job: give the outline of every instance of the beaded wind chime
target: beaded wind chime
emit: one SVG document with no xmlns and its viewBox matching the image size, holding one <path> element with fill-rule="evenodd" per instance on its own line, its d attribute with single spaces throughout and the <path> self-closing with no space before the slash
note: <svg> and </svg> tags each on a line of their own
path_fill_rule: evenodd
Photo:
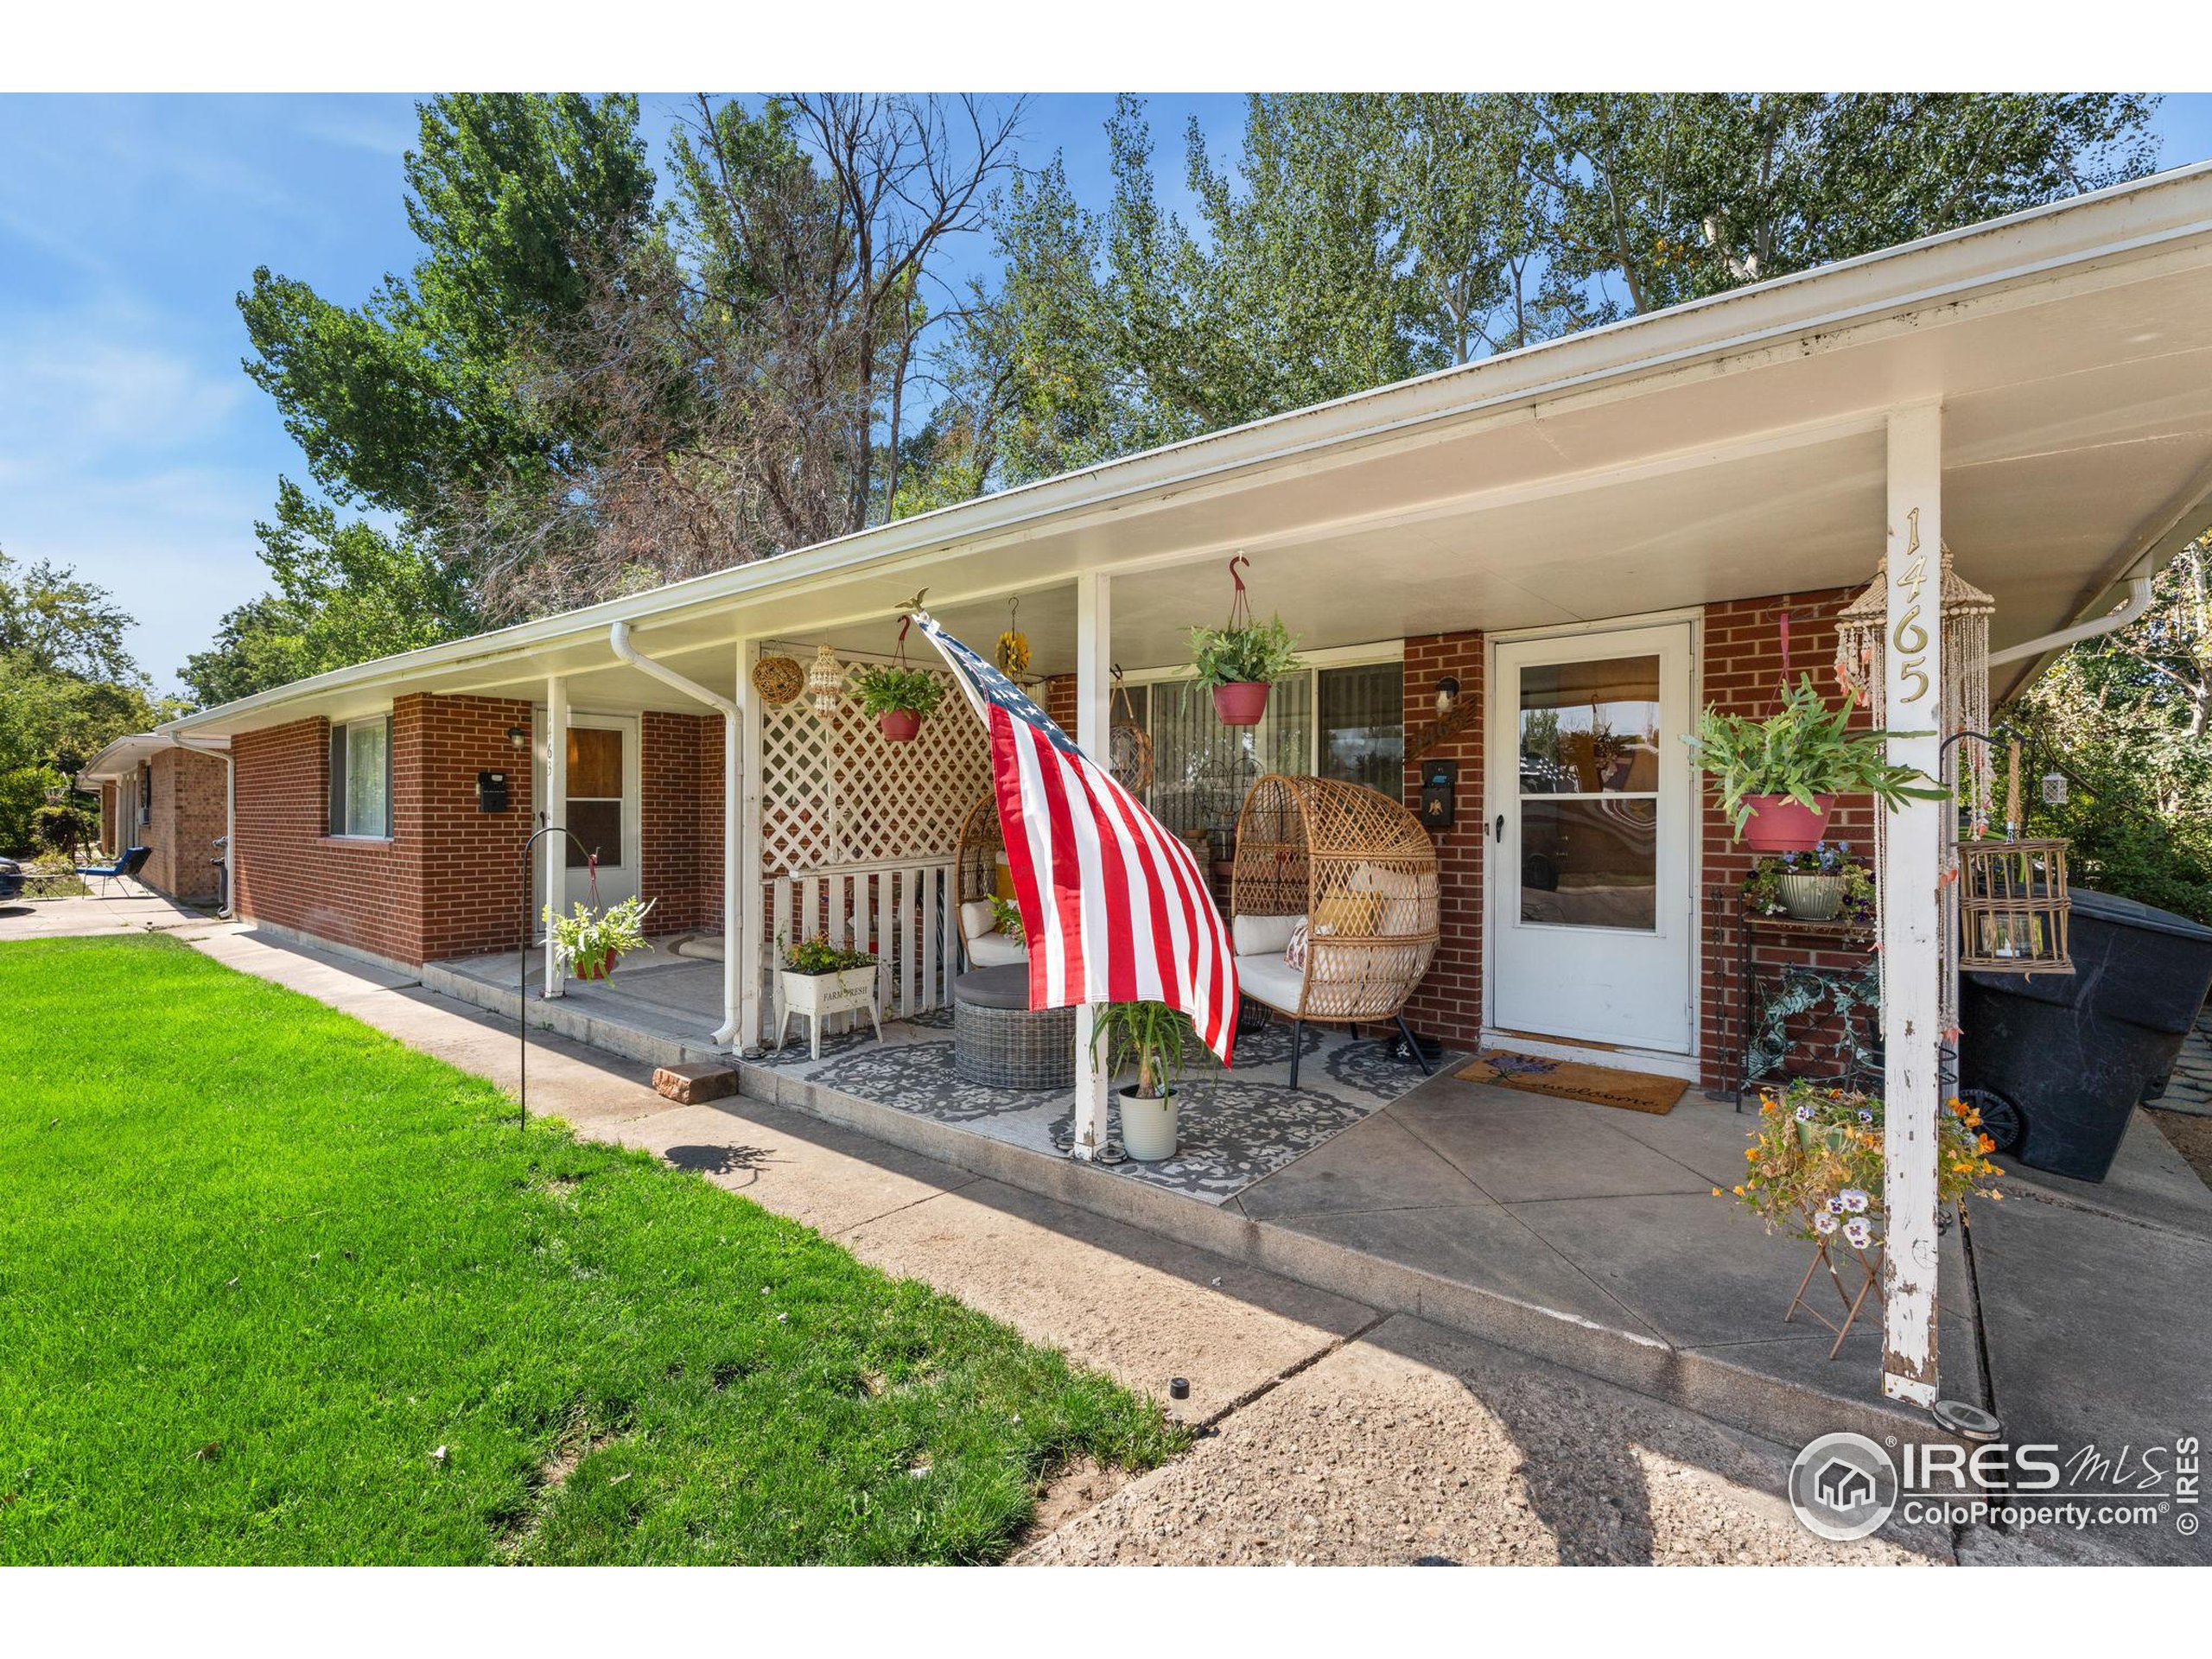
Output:
<svg viewBox="0 0 2212 1659">
<path fill-rule="evenodd" d="M 1948 544 L 1941 553 L 1941 653 L 1943 677 L 1939 720 L 1943 738 L 1987 732 L 1989 718 L 1988 622 L 1996 607 L 1993 597 L 1956 575 Z M 1882 560 L 1873 582 L 1839 614 L 1837 675 L 1843 690 L 1866 703 L 1876 728 L 1886 726 L 1885 643 L 1887 627 L 1887 565 Z M 1987 832 L 1993 803 L 1994 766 L 1986 741 L 1945 742 L 1940 776 L 1965 809 L 1973 838 L 1980 841 Z M 1941 998 L 1945 1029 L 1956 1025 L 1956 968 L 1961 955 L 1957 921 L 1946 906 Z M 1875 861 L 1878 893 L 1887 892 L 1887 812 L 1875 813 Z M 1957 873 L 1957 823 L 1955 813 L 1945 817 L 1943 868 L 1947 882 Z"/>
</svg>

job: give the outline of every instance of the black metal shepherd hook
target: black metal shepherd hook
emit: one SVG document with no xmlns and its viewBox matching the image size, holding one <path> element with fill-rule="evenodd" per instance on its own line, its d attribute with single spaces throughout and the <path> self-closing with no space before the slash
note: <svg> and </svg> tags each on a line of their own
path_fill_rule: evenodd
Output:
<svg viewBox="0 0 2212 1659">
<path fill-rule="evenodd" d="M 518 1130 L 527 1128 L 527 967 L 531 940 L 531 858 L 537 843 L 547 835 L 563 834 L 589 857 L 592 850 L 563 826 L 548 826 L 536 830 L 526 839 L 522 855 L 523 924 L 518 942 L 518 1090 L 519 1110 Z M 553 898 L 549 885 L 546 903 L 551 907 Z"/>
</svg>

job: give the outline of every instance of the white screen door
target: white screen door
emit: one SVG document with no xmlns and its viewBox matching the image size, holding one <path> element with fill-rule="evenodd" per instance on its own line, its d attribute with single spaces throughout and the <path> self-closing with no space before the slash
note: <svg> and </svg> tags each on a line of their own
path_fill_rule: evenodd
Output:
<svg viewBox="0 0 2212 1659">
<path fill-rule="evenodd" d="M 637 716 L 573 713 L 567 743 L 568 791 L 564 821 L 577 840 L 568 842 L 564 908 L 589 900 L 590 885 L 585 848 L 598 852 L 597 889 L 601 906 L 615 904 L 640 892 L 640 788 L 639 723 Z M 533 768 L 533 806 L 542 815 L 544 803 L 544 770 L 542 765 Z M 543 859 L 533 858 L 533 890 L 542 893 Z M 538 709 L 535 717 L 540 734 L 543 730 L 544 710 Z"/>
<path fill-rule="evenodd" d="M 1691 638 L 1688 622 L 1497 645 L 1489 739 L 1490 929 L 1491 1023 L 1503 1030 L 1683 1054 L 1693 1051 L 1691 999 L 1694 777 L 1681 736 L 1688 728 Z"/>
</svg>

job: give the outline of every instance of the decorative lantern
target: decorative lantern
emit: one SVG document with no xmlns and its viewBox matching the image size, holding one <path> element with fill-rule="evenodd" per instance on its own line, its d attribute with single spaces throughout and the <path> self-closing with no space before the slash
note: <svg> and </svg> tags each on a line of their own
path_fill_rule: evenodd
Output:
<svg viewBox="0 0 2212 1659">
<path fill-rule="evenodd" d="M 779 655 L 762 658 L 753 667 L 750 678 L 753 687 L 769 705 L 780 707 L 792 702 L 806 685 L 807 677 L 800 664 L 791 658 Z"/>
<path fill-rule="evenodd" d="M 845 671 L 833 647 L 826 643 L 818 649 L 814 661 L 806 674 L 806 689 L 811 697 L 815 712 L 818 718 L 828 720 L 835 715 L 845 691 Z"/>
<path fill-rule="evenodd" d="M 2069 842 L 2063 839 L 2017 839 L 2020 810 L 2020 747 L 2016 741 L 2008 752 L 2005 839 L 1974 838 L 1960 845 L 1960 969 L 1983 973 L 2073 974 L 2067 933 L 2070 911 L 2066 863 Z"/>
</svg>

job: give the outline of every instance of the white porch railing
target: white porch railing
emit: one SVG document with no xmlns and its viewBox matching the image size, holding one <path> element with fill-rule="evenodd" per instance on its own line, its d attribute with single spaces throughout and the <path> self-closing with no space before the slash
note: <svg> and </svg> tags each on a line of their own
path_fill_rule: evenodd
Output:
<svg viewBox="0 0 2212 1659">
<path fill-rule="evenodd" d="M 958 969 L 960 939 L 952 858 L 909 862 L 858 865 L 768 877 L 765 906 L 766 972 L 772 976 L 779 963 L 779 944 L 823 933 L 834 944 L 871 950 L 878 958 L 882 1014 L 887 1017 L 909 1017 L 946 1005 Z M 777 1018 L 773 997 L 764 997 L 763 1014 L 770 1023 Z"/>
</svg>

